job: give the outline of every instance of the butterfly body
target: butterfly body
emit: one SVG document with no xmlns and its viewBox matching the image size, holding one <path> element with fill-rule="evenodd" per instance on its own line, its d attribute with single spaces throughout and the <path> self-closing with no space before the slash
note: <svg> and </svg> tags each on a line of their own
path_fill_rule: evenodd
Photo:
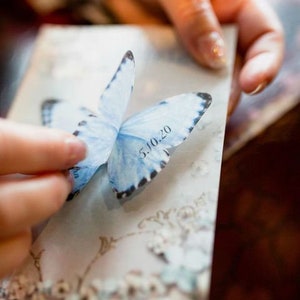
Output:
<svg viewBox="0 0 300 300">
<path fill-rule="evenodd" d="M 164 100 L 149 108 L 130 117 L 122 123 L 122 119 L 133 88 L 134 74 L 134 60 L 132 54 L 129 50 L 125 55 L 118 69 L 99 100 L 98 113 L 92 112 L 85 108 L 74 107 L 71 103 L 55 100 L 48 100 L 44 102 L 42 109 L 44 124 L 68 130 L 84 141 L 88 148 L 88 156 L 69 171 L 74 175 L 75 184 L 70 197 L 80 192 L 85 186 L 100 166 L 107 163 L 107 170 L 110 183 L 118 198 L 123 198 L 128 196 L 151 180 L 163 169 L 170 159 L 169 149 L 176 147 L 184 141 L 188 136 L 211 103 L 211 96 L 206 93 L 190 93 L 178 95 Z M 61 120 L 66 118 L 65 113 L 66 109 L 72 113 L 72 121 L 65 120 L 65 125 L 61 124 Z"/>
</svg>

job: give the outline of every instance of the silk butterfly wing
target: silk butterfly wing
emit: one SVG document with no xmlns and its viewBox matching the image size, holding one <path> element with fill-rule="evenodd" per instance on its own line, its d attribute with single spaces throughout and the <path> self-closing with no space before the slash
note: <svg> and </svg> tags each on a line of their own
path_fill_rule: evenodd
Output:
<svg viewBox="0 0 300 300">
<path fill-rule="evenodd" d="M 160 102 L 156 105 L 129 118 L 122 125 L 119 132 L 111 154 L 108 161 L 108 173 L 111 184 L 119 199 L 130 195 L 138 188 L 142 186 L 156 176 L 169 161 L 169 153 L 168 149 L 176 147 L 186 139 L 211 103 L 211 95 L 204 93 L 190 93 L 178 95 Z"/>
<path fill-rule="evenodd" d="M 87 118 L 92 112 L 87 109 L 83 107 L 78 107 L 66 101 L 62 101 L 54 99 L 50 99 L 42 102 L 42 119 L 43 125 L 49 127 L 54 128 L 58 128 L 73 134 L 75 129 L 78 126 L 79 122 Z"/>
<path fill-rule="evenodd" d="M 118 68 L 110 82 L 101 96 L 98 107 L 98 117 L 104 122 L 116 129 L 116 132 L 118 132 L 123 119 L 124 114 L 126 109 L 133 89 L 135 73 L 135 64 L 133 55 L 131 51 L 127 51 L 122 60 Z"/>
<path fill-rule="evenodd" d="M 51 127 L 56 127 L 71 132 L 87 144 L 87 155 L 85 159 L 69 170 L 74 178 L 74 184 L 73 189 L 69 197 L 70 200 L 83 189 L 100 166 L 106 163 L 114 144 L 121 124 L 122 118 L 133 88 L 134 76 L 134 61 L 132 53 L 129 50 L 124 56 L 116 72 L 100 98 L 98 109 L 98 113 L 96 114 L 83 107 L 76 107 L 70 103 L 61 101 L 51 100 L 46 101 L 42 107 L 42 114 L 45 124 Z"/>
</svg>

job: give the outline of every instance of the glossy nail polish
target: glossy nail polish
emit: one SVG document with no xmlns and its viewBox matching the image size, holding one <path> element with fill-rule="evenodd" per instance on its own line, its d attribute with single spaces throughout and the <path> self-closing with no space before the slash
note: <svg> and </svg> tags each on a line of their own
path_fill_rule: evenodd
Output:
<svg viewBox="0 0 300 300">
<path fill-rule="evenodd" d="M 223 39 L 219 33 L 215 31 L 213 31 L 199 38 L 197 43 L 198 51 L 201 55 L 205 63 L 210 67 L 214 69 L 218 69 L 223 68 L 226 64 L 226 57 L 225 44 Z"/>
</svg>

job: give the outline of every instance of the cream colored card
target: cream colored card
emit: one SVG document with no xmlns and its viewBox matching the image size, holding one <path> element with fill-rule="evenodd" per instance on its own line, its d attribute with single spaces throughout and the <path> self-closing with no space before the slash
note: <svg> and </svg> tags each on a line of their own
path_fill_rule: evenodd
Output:
<svg viewBox="0 0 300 300">
<path fill-rule="evenodd" d="M 228 67 L 221 71 L 212 71 L 202 68 L 192 61 L 180 45 L 173 31 L 168 27 L 147 27 L 113 26 L 73 27 L 46 26 L 41 30 L 30 66 L 10 112 L 9 118 L 28 123 L 41 124 L 40 109 L 42 101 L 50 98 L 61 99 L 83 105 L 95 110 L 101 93 L 111 78 L 124 53 L 129 49 L 134 53 L 136 64 L 136 78 L 133 94 L 128 106 L 127 115 L 142 110 L 164 98 L 187 92 L 206 92 L 212 94 L 213 102 L 190 136 L 173 154 L 169 163 L 161 173 L 136 196 L 128 201 L 118 201 L 110 190 L 105 167 L 101 168 L 83 192 L 72 201 L 66 203 L 62 210 L 53 217 L 34 243 L 31 254 L 21 271 L 27 279 L 22 279 L 24 289 L 29 286 L 27 281 L 42 281 L 35 292 L 50 295 L 76 295 L 88 293 L 96 299 L 121 299 L 196 296 L 206 298 L 209 291 L 215 225 L 223 142 L 235 49 L 236 32 L 234 27 L 224 27 L 228 56 Z"/>
</svg>

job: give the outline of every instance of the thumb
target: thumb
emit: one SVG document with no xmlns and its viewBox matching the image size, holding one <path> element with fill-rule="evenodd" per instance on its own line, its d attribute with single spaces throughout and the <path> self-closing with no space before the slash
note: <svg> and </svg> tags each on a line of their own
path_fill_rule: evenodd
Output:
<svg viewBox="0 0 300 300">
<path fill-rule="evenodd" d="M 216 69 L 224 67 L 226 63 L 226 59 L 225 46 L 221 31 L 220 25 L 214 12 L 211 4 L 209 0 L 158 0 L 171 20 L 175 27 L 183 44 L 197 62 L 205 66 Z"/>
</svg>

